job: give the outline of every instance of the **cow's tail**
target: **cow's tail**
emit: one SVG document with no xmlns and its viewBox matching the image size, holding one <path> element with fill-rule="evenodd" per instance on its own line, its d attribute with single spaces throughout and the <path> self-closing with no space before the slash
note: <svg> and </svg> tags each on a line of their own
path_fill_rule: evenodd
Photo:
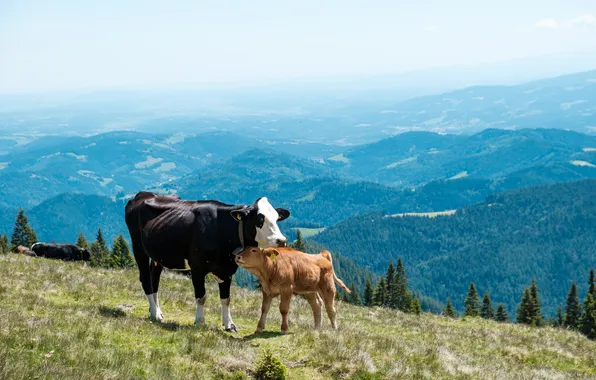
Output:
<svg viewBox="0 0 596 380">
<path fill-rule="evenodd" d="M 350 289 L 344 284 L 342 280 L 337 277 L 334 270 L 333 265 L 331 254 L 328 250 L 323 250 L 320 254 L 328 260 L 329 260 L 332 265 L 332 271 L 334 280 L 337 284 L 339 286 L 347 293 L 351 293 Z"/>
</svg>

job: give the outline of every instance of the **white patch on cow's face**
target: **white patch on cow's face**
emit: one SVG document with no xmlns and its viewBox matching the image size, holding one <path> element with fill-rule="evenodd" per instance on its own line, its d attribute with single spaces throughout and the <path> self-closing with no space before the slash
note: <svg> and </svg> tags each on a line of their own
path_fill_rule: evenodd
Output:
<svg viewBox="0 0 596 380">
<path fill-rule="evenodd" d="M 265 196 L 257 202 L 257 214 L 262 214 L 264 217 L 264 223 L 261 228 L 257 227 L 255 240 L 261 248 L 276 247 L 285 244 L 287 240 L 278 227 L 277 222 L 279 216 L 277 212 L 269 202 Z"/>
</svg>

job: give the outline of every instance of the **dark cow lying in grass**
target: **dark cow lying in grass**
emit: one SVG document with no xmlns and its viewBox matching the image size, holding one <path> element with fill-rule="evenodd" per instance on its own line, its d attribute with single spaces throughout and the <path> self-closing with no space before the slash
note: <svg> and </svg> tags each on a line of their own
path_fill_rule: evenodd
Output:
<svg viewBox="0 0 596 380">
<path fill-rule="evenodd" d="M 72 244 L 41 243 L 39 242 L 32 245 L 31 250 L 38 256 L 42 257 L 58 259 L 66 261 L 90 261 L 91 256 L 88 250 Z"/>
<path fill-rule="evenodd" d="M 243 249 L 245 245 L 265 247 L 278 247 L 286 245 L 286 239 L 280 231 L 277 222 L 286 219 L 290 214 L 288 210 L 272 207 L 267 198 L 260 198 L 250 205 L 230 205 L 215 201 L 186 201 L 174 196 L 165 196 L 147 192 L 140 192 L 126 205 L 125 216 L 132 242 L 134 255 L 139 271 L 141 284 L 148 300 L 151 317 L 158 320 L 163 320 L 158 298 L 158 290 L 161 272 L 165 268 L 175 270 L 190 269 L 197 306 L 195 324 L 200 325 L 205 324 L 204 307 L 206 297 L 205 278 L 210 272 L 218 279 L 223 325 L 227 331 L 237 331 L 230 314 L 230 289 L 232 278 L 238 267 L 234 260 L 235 254 Z"/>
</svg>

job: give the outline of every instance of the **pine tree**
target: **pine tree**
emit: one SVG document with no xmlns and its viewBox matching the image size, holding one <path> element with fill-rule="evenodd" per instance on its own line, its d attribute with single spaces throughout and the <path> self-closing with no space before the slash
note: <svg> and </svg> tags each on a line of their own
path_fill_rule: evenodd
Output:
<svg viewBox="0 0 596 380">
<path fill-rule="evenodd" d="M 485 319 L 494 319 L 495 317 L 495 312 L 489 295 L 488 291 L 485 291 L 483 299 L 483 304 L 480 312 L 480 316 Z"/>
<path fill-rule="evenodd" d="M 408 288 L 408 282 L 407 277 L 405 272 L 405 268 L 402 262 L 401 258 L 398 258 L 397 266 L 395 268 L 393 277 L 393 281 L 394 285 L 392 287 L 394 295 L 394 300 L 396 308 L 404 312 L 410 312 L 412 305 L 412 297 L 411 293 Z"/>
<path fill-rule="evenodd" d="M 519 307 L 518 307 L 516 319 L 517 323 L 526 324 L 532 324 L 532 316 L 531 318 L 533 300 L 530 291 L 530 287 L 525 287 L 522 298 Z"/>
<path fill-rule="evenodd" d="M 564 320 L 565 320 L 562 309 L 561 305 L 558 305 L 557 311 L 556 322 L 556 326 L 560 327 L 564 325 Z"/>
<path fill-rule="evenodd" d="M 509 322 L 509 316 L 507 311 L 502 303 L 499 303 L 497 309 L 495 316 L 495 320 L 499 322 Z"/>
<path fill-rule="evenodd" d="M 374 305 L 377 306 L 384 306 L 386 302 L 386 283 L 384 278 L 381 278 L 376 288 L 373 299 L 374 299 Z"/>
<path fill-rule="evenodd" d="M 0 254 L 5 254 L 9 252 L 8 237 L 7 235 L 3 235 L 1 236 L 0 237 Z"/>
<path fill-rule="evenodd" d="M 445 317 L 456 318 L 457 316 L 454 308 L 451 302 L 450 298 L 447 298 L 445 309 L 444 308 L 443 314 Z"/>
<path fill-rule="evenodd" d="M 76 243 L 74 244 L 80 247 L 80 248 L 87 249 L 89 248 L 89 246 L 88 242 L 82 232 L 79 233 Z"/>
<path fill-rule="evenodd" d="M 398 308 L 398 296 L 396 293 L 396 283 L 395 268 L 392 261 L 390 261 L 386 273 L 385 279 L 386 279 L 387 294 L 386 306 L 393 308 Z"/>
<path fill-rule="evenodd" d="M 534 276 L 530 286 L 530 293 L 533 301 L 532 305 L 533 307 L 531 313 L 533 320 L 532 325 L 536 326 L 540 326 L 542 323 L 541 306 L 538 294 L 538 288 Z"/>
<path fill-rule="evenodd" d="M 12 236 L 11 239 L 11 248 L 14 252 L 19 245 L 27 247 L 31 247 L 37 240 L 36 234 L 33 229 L 29 225 L 27 216 L 25 214 L 23 209 L 20 209 L 16 218 Z"/>
<path fill-rule="evenodd" d="M 374 305 L 374 292 L 371 280 L 370 278 L 367 278 L 365 287 L 364 296 L 364 305 L 369 307 Z"/>
<path fill-rule="evenodd" d="M 111 267 L 112 264 L 109 249 L 103 236 L 101 229 L 98 229 L 96 240 L 91 244 L 90 248 L 91 260 L 90 264 L 93 266 Z"/>
<path fill-rule="evenodd" d="M 581 332 L 585 335 L 590 339 L 596 339 L 596 296 L 591 293 L 587 293 L 584 303 L 584 307 L 581 324 Z"/>
<path fill-rule="evenodd" d="M 565 310 L 566 315 L 565 316 L 564 325 L 569 328 L 576 329 L 579 327 L 581 315 L 581 310 L 576 283 L 573 281 L 567 297 L 567 300 Z"/>
<path fill-rule="evenodd" d="M 592 294 L 596 299 L 596 284 L 595 273 L 594 268 L 591 268 L 590 271 L 589 278 L 589 282 L 588 280 L 589 286 L 588 293 Z"/>
<path fill-rule="evenodd" d="M 300 229 L 296 229 L 296 240 L 295 242 L 291 244 L 291 247 L 297 250 L 301 251 L 305 251 L 305 246 Z"/>
<path fill-rule="evenodd" d="M 411 302 L 411 311 L 416 314 L 419 315 L 422 313 L 422 308 L 419 300 L 417 297 L 413 297 L 412 301 Z"/>
<path fill-rule="evenodd" d="M 353 290 L 352 291 L 351 293 L 347 295 L 347 299 L 349 303 L 351 303 L 355 305 L 362 305 L 362 301 L 356 286 L 355 285 L 353 281 L 350 285 L 349 289 Z"/>
<path fill-rule="evenodd" d="M 127 242 L 121 233 L 117 238 L 114 239 L 112 253 L 111 257 L 112 267 L 121 268 L 131 267 L 134 266 L 134 260 L 132 256 Z"/>
<path fill-rule="evenodd" d="M 479 316 L 479 296 L 475 287 L 473 281 L 470 285 L 468 293 L 465 300 L 465 307 L 464 316 L 470 316 L 475 317 Z"/>
</svg>

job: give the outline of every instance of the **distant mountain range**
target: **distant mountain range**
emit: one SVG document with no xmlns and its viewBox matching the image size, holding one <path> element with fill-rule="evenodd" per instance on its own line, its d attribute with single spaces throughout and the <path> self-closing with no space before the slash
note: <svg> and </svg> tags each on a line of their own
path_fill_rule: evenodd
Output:
<svg viewBox="0 0 596 380">
<path fill-rule="evenodd" d="M 179 132 L 194 134 L 212 131 L 230 131 L 258 140 L 298 140 L 337 144 L 356 144 L 369 143 L 404 131 L 428 131 L 459 134 L 470 134 L 489 128 L 517 129 L 532 128 L 553 128 L 566 129 L 595 134 L 596 118 L 594 99 L 596 92 L 596 71 L 588 71 L 515 85 L 504 86 L 492 85 L 468 87 L 453 91 L 444 89 L 461 88 L 467 82 L 445 86 L 429 86 L 426 95 L 407 100 L 404 95 L 417 96 L 422 94 L 416 80 L 404 87 L 404 82 L 421 76 L 428 82 L 428 73 L 392 78 L 363 78 L 360 85 L 344 85 L 339 81 L 320 86 L 304 83 L 279 88 L 259 87 L 207 89 L 150 90 L 89 92 L 74 94 L 37 95 L 15 101 L 4 96 L 0 106 L 0 126 L 5 134 L 27 138 L 38 135 L 59 133 L 82 135 L 129 129 L 150 133 Z M 436 82 L 449 81 L 450 71 L 438 71 Z M 489 83 L 473 80 L 469 83 Z"/>
</svg>

